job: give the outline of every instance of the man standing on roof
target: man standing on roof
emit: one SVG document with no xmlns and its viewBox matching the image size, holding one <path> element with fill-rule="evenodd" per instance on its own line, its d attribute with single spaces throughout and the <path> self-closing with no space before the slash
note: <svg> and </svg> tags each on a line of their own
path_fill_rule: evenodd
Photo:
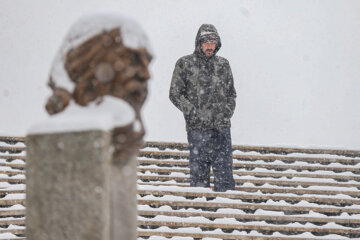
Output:
<svg viewBox="0 0 360 240">
<path fill-rule="evenodd" d="M 210 187 L 210 167 L 212 167 L 214 175 L 214 190 L 221 192 L 235 189 L 235 184 L 232 171 L 233 166 L 232 153 L 232 147 L 230 129 L 231 124 L 229 119 L 232 117 L 235 107 L 236 92 L 234 86 L 232 73 L 228 60 L 222 57 L 215 55 L 221 46 L 221 41 L 218 33 L 215 27 L 210 24 L 203 24 L 199 29 L 196 37 L 194 53 L 180 58 L 177 62 L 173 74 L 171 84 L 169 97 L 173 104 L 183 112 L 186 123 L 186 128 L 190 151 L 190 186 L 199 187 Z"/>
</svg>

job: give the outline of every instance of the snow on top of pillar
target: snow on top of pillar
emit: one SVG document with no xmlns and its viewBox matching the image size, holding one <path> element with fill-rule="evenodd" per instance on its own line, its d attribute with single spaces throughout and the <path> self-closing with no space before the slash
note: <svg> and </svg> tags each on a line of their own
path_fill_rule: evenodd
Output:
<svg viewBox="0 0 360 240">
<path fill-rule="evenodd" d="M 59 49 L 52 65 L 50 75 L 56 86 L 64 88 L 71 92 L 73 92 L 75 85 L 70 79 L 65 68 L 66 55 L 68 51 L 81 45 L 92 37 L 101 33 L 104 31 L 108 31 L 116 28 L 120 29 L 122 39 L 125 46 L 132 49 L 145 48 L 152 56 L 153 54 L 150 44 L 146 35 L 142 28 L 134 21 L 122 15 L 121 13 L 112 11 L 101 11 L 89 14 L 88 14 L 81 17 L 73 24 Z"/>
<path fill-rule="evenodd" d="M 125 126 L 135 121 L 135 113 L 132 107 L 128 103 L 121 99 L 109 96 L 105 96 L 101 104 L 97 104 L 94 102 L 89 103 L 86 107 L 81 106 L 72 102 L 63 112 L 50 116 L 46 119 L 33 125 L 28 132 L 28 135 L 33 135 L 54 133 L 63 132 L 74 132 L 94 130 L 101 130 L 108 131 L 118 127 Z"/>
</svg>

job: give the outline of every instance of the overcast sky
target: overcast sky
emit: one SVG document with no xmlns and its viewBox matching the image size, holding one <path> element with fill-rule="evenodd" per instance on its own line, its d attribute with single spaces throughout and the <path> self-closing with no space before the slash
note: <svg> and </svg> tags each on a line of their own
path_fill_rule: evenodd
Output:
<svg viewBox="0 0 360 240">
<path fill-rule="evenodd" d="M 145 123 L 147 127 L 147 140 L 177 141 L 186 141 L 184 120 L 179 110 L 174 107 L 168 99 L 168 93 L 172 72 L 177 58 L 193 52 L 196 32 L 202 23 L 211 23 L 216 26 L 221 36 L 223 45 L 218 54 L 228 59 L 233 71 L 236 89 L 238 93 L 237 106 L 232 122 L 233 143 L 252 145 L 291 145 L 346 148 L 360 149 L 360 43 L 360 0 L 262 0 L 234 1 L 202 0 L 145 0 L 141 1 L 101 0 L 56 1 L 40 0 L 1 0 L 0 5 L 0 134 L 17 135 L 25 135 L 30 125 L 46 116 L 43 106 L 50 92 L 46 85 L 51 64 L 55 54 L 71 24 L 81 15 L 99 9 L 108 9 L 117 10 L 137 21 L 147 32 L 156 55 L 151 65 L 152 78 L 150 82 L 150 94 L 143 112 Z"/>
</svg>

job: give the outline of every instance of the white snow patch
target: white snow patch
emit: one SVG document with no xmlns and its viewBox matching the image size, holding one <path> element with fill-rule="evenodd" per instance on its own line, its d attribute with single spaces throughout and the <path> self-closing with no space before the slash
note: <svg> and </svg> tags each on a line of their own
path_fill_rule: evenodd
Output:
<svg viewBox="0 0 360 240">
<path fill-rule="evenodd" d="M 20 200 L 25 199 L 26 195 L 27 194 L 21 193 L 17 193 L 15 194 L 10 194 L 6 195 L 3 199 L 2 197 L 2 200 Z"/>
<path fill-rule="evenodd" d="M 20 159 L 15 159 L 17 160 L 12 160 L 11 163 L 14 164 L 25 164 L 25 161 Z"/>
<path fill-rule="evenodd" d="M 26 189 L 26 185 L 24 184 L 8 184 L 7 186 L 1 187 L 0 186 L 0 190 L 5 190 L 9 191 L 14 190 L 24 190 Z"/>
<path fill-rule="evenodd" d="M 23 205 L 17 204 L 10 207 L 6 208 L 2 208 L 0 209 L 11 210 L 25 210 L 25 207 Z"/>
<path fill-rule="evenodd" d="M 8 230 L 17 229 L 25 229 L 25 226 L 21 226 L 10 224 L 8 228 L 7 227 Z"/>
<path fill-rule="evenodd" d="M 11 233 L 0 233 L 0 239 L 16 239 L 17 236 Z"/>
<path fill-rule="evenodd" d="M 104 31 L 109 31 L 116 28 L 120 29 L 123 42 L 125 46 L 133 49 L 146 48 L 149 53 L 153 55 L 153 52 L 151 48 L 147 37 L 143 29 L 134 21 L 128 18 L 124 17 L 124 15 L 118 12 L 110 11 L 100 11 L 85 15 L 78 19 L 70 29 L 61 46 L 54 60 L 50 74 L 53 81 L 55 82 L 56 86 L 62 87 L 66 89 L 72 94 L 75 85 L 70 79 L 64 66 L 66 55 L 68 51 L 79 46 L 92 37 L 101 33 Z"/>
<path fill-rule="evenodd" d="M 0 146 L 3 147 L 25 147 L 25 144 L 21 142 L 17 142 L 14 144 L 9 144 L 5 142 L 0 141 Z M 6 136 L 8 136 L 7 134 Z"/>
<path fill-rule="evenodd" d="M 129 124 L 135 120 L 135 113 L 131 106 L 126 102 L 124 100 L 109 96 L 105 96 L 102 103 L 97 105 L 96 103 L 92 102 L 87 107 L 83 107 L 74 103 L 72 103 L 62 112 L 49 117 L 47 119 L 32 126 L 28 132 L 29 135 L 42 134 L 60 132 L 68 132 L 92 130 L 103 130 L 107 131 L 111 129 Z"/>
</svg>

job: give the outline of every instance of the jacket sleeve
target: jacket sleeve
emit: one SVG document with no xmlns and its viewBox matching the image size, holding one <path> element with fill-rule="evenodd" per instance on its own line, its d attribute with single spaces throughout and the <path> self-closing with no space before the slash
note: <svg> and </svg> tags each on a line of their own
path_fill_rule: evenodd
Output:
<svg viewBox="0 0 360 240">
<path fill-rule="evenodd" d="M 169 94 L 169 97 L 172 103 L 181 111 L 186 115 L 188 115 L 191 111 L 193 109 L 193 105 L 191 103 L 187 98 L 186 91 L 186 86 L 185 79 L 186 75 L 183 69 L 184 69 L 184 64 L 181 58 L 176 63 L 172 78 L 171 83 Z"/>
<path fill-rule="evenodd" d="M 225 108 L 226 106 L 226 117 L 231 118 L 234 112 L 236 104 L 236 98 L 237 96 L 236 91 L 234 85 L 233 77 L 231 69 L 229 63 L 227 62 L 227 94 L 226 103 L 227 101 Z"/>
</svg>

